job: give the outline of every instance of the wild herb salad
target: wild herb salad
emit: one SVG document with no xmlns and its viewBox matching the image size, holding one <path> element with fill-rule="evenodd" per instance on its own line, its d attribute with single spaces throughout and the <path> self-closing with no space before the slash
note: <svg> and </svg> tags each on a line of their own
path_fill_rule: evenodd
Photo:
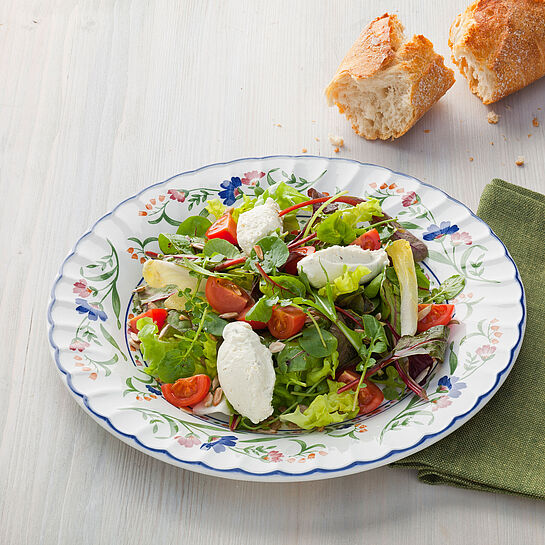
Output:
<svg viewBox="0 0 545 545">
<path fill-rule="evenodd" d="M 136 289 L 135 302 L 141 313 L 128 322 L 130 333 L 148 365 L 145 371 L 160 381 L 164 398 L 172 404 L 199 415 L 217 413 L 229 415 L 231 428 L 275 430 L 282 426 L 314 429 L 375 411 L 385 401 L 402 397 L 407 390 L 426 398 L 422 385 L 436 362 L 444 358 L 454 306 L 445 302 L 463 290 L 464 278 L 455 275 L 433 290 L 419 263 L 428 255 L 426 245 L 383 212 L 377 199 L 366 200 L 340 193 L 332 196 L 310 189 L 307 197 L 281 181 L 254 198 L 244 197 L 236 208 L 228 208 L 218 199 L 210 200 L 201 214 L 188 217 L 174 233 L 162 233 L 158 238 L 161 254 L 149 253 L 143 268 L 144 285 Z"/>
</svg>

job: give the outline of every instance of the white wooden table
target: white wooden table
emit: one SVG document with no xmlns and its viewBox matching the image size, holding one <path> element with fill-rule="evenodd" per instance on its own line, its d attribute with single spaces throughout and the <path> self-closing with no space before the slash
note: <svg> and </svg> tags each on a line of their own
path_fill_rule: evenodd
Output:
<svg viewBox="0 0 545 545">
<path fill-rule="evenodd" d="M 447 35 L 449 25 L 466 0 L 344 1 L 195 1 L 3 0 L 0 4 L 0 239 L 2 243 L 0 336 L 2 351 L 0 381 L 0 544 L 5 545 L 127 543 L 253 544 L 408 543 L 545 543 L 545 504 L 540 501 L 419 484 L 414 472 L 385 468 L 335 480 L 296 484 L 262 484 L 229 481 L 180 470 L 150 458 L 112 437 L 79 409 L 58 378 L 48 350 L 45 313 L 49 291 L 60 262 L 77 238 L 94 220 L 130 194 L 181 171 L 222 160 L 279 153 L 334 155 L 327 133 L 344 135 L 346 145 L 339 155 L 393 167 L 438 186 L 475 209 L 483 186 L 494 176 L 545 192 L 545 79 L 488 109 L 472 96 L 461 76 L 443 100 L 406 136 L 395 142 L 367 142 L 353 135 L 345 119 L 326 105 L 322 91 L 343 55 L 368 20 L 388 10 L 398 13 L 410 33 L 424 33 L 448 59 Z M 488 125 L 486 115 L 491 108 L 502 116 L 498 125 Z M 524 167 L 514 165 L 519 154 L 525 157 Z M 532 125 L 534 116 L 542 122 L 540 128 Z"/>
</svg>

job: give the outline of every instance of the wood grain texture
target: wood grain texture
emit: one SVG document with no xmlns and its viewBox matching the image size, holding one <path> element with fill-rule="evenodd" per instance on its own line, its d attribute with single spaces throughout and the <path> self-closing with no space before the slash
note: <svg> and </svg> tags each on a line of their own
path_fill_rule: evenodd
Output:
<svg viewBox="0 0 545 545">
<path fill-rule="evenodd" d="M 0 335 L 3 353 L 0 378 L 0 544 L 197 544 L 372 544 L 543 543 L 545 539 L 544 504 L 533 500 L 418 484 L 413 472 L 384 468 L 341 479 L 301 484 L 263 484 L 226 481 L 180 470 L 147 457 L 108 434 L 78 408 L 58 378 L 48 348 L 45 313 L 50 288 L 59 265 L 81 232 L 121 199 L 170 175 L 216 161 L 277 153 L 335 155 L 327 139 L 328 133 L 344 135 L 346 146 L 339 155 L 389 166 L 441 187 L 475 209 L 483 186 L 494 176 L 545 192 L 545 79 L 493 106 L 501 118 L 497 126 L 486 123 L 487 109 L 470 92 L 459 74 L 455 86 L 407 135 L 395 142 L 367 142 L 353 135 L 344 118 L 326 107 L 323 90 L 350 45 L 368 21 L 388 10 L 398 13 L 409 33 L 424 33 L 452 67 L 447 46 L 448 28 L 455 15 L 465 7 L 465 1 L 377 0 L 336 2 L 300 1 L 203 2 L 199 1 L 4 0 L 0 4 L 0 238 L 4 255 L 0 263 Z M 518 155 L 526 157 L 524 167 L 514 165 Z M 539 128 L 532 125 L 534 115 L 543 123 Z"/>
</svg>

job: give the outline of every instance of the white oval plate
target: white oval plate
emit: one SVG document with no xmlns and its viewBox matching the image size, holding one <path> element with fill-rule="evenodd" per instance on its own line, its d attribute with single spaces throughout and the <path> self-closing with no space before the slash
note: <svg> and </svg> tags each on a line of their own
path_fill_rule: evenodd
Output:
<svg viewBox="0 0 545 545">
<path fill-rule="evenodd" d="M 180 174 L 146 189 L 119 204 L 82 236 L 66 259 L 53 286 L 48 311 L 49 335 L 53 356 L 65 384 L 85 411 L 107 430 L 138 450 L 171 464 L 202 473 L 236 479 L 262 481 L 298 481 L 337 477 L 381 466 L 423 449 L 455 430 L 481 409 L 506 379 L 521 346 L 525 324 L 524 290 L 516 267 L 500 239 L 466 207 L 443 192 L 409 176 L 380 167 L 351 160 L 314 157 L 275 156 L 237 160 Z M 271 435 L 240 431 L 232 432 L 214 418 L 199 418 L 176 409 L 161 397 L 157 382 L 139 369 L 145 364 L 128 346 L 125 324 L 130 311 L 132 291 L 140 281 L 144 251 L 157 250 L 157 234 L 171 231 L 189 213 L 199 213 L 207 199 L 220 196 L 228 205 L 243 192 L 252 196 L 257 186 L 263 187 L 284 179 L 303 192 L 310 186 L 332 193 L 336 188 L 357 196 L 378 197 L 387 213 L 398 216 L 403 225 L 428 242 L 430 257 L 424 262 L 432 279 L 444 279 L 453 274 L 464 274 L 467 286 L 456 299 L 456 317 L 461 324 L 451 327 L 450 348 L 445 361 L 436 369 L 427 387 L 429 402 L 410 396 L 393 403 L 385 403 L 376 413 L 318 432 L 281 432 Z"/>
</svg>

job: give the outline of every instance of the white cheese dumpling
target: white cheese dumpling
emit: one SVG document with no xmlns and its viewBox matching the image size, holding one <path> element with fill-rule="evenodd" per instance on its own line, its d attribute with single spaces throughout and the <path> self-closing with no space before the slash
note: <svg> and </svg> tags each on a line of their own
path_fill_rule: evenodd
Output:
<svg viewBox="0 0 545 545">
<path fill-rule="evenodd" d="M 389 262 L 388 256 L 384 249 L 372 250 L 365 250 L 356 245 L 342 246 L 335 245 L 318 251 L 305 257 L 298 262 L 298 270 L 304 272 L 307 276 L 311 285 L 315 288 L 323 288 L 327 283 L 342 275 L 345 264 L 349 271 L 355 271 L 360 265 L 365 267 L 371 271 L 360 279 L 361 284 L 368 282 L 378 275 Z"/>
<path fill-rule="evenodd" d="M 272 400 L 275 377 L 272 355 L 268 348 L 262 344 L 259 337 L 252 329 L 250 325 L 244 322 L 237 321 L 226 324 L 223 334 L 224 340 L 218 351 L 217 360 L 217 367 L 219 382 L 227 399 L 238 413 L 248 418 L 255 424 L 261 422 L 273 413 Z"/>
<path fill-rule="evenodd" d="M 261 239 L 278 229 L 282 229 L 282 218 L 278 216 L 280 211 L 278 204 L 272 199 L 268 198 L 266 202 L 262 205 L 257 206 L 252 209 L 240 214 L 237 224 L 237 238 L 238 244 L 246 255 L 250 255 L 254 245 Z"/>
</svg>

